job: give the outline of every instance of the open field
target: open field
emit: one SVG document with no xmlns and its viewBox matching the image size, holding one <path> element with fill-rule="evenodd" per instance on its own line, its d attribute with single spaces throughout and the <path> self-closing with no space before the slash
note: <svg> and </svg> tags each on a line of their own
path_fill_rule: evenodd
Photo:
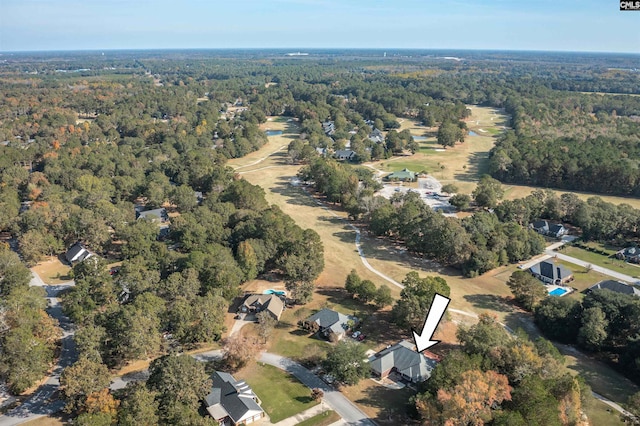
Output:
<svg viewBox="0 0 640 426">
<path fill-rule="evenodd" d="M 234 375 L 238 379 L 245 380 L 262 402 L 262 407 L 270 417 L 272 423 L 276 423 L 310 408 L 318 403 L 311 398 L 311 393 L 309 389 L 292 376 L 272 366 L 256 363 L 252 363 Z"/>
<path fill-rule="evenodd" d="M 602 401 L 595 400 L 590 406 L 585 409 L 585 411 L 589 419 L 590 425 L 594 426 L 605 425 L 621 425 L 626 423 L 622 421 L 621 415 L 616 411 L 612 409 Z"/>
<path fill-rule="evenodd" d="M 72 424 L 69 417 L 65 415 L 66 416 L 51 415 L 47 415 L 21 424 L 27 426 L 57 426 L 68 425 Z"/>
<path fill-rule="evenodd" d="M 405 424 L 397 416 L 408 412 L 407 407 L 410 397 L 415 395 L 415 391 L 408 388 L 398 389 L 390 389 L 378 384 L 369 378 L 353 386 L 344 386 L 339 389 L 348 399 L 356 403 L 365 413 L 370 418 L 380 425 L 392 425 Z"/>
<path fill-rule="evenodd" d="M 577 195 L 580 199 L 585 200 L 591 197 L 598 197 L 607 202 L 618 205 L 621 204 L 628 204 L 636 209 L 640 209 L 640 199 L 636 198 L 603 195 L 576 191 L 557 190 L 553 189 L 559 196 L 565 193 L 572 193 Z M 519 198 L 524 198 L 536 189 L 547 189 L 547 188 L 531 186 L 518 185 L 504 184 L 505 193 L 504 198 L 505 199 L 511 200 Z"/>
<path fill-rule="evenodd" d="M 289 127 L 282 136 L 271 136 L 268 145 L 247 157 L 229 161 L 230 166 L 244 165 L 237 171 L 247 180 L 264 188 L 268 202 L 276 205 L 293 218 L 300 227 L 314 229 L 321 237 L 324 245 L 325 268 L 316 283 L 318 289 L 312 302 L 304 307 L 285 312 L 283 325 L 275 330 L 270 351 L 297 358 L 312 351 L 319 356 L 329 347 L 324 342 L 301 335 L 296 329 L 298 319 L 304 318 L 327 303 L 341 311 L 352 309 L 351 301 L 341 299 L 330 294 L 336 287 L 342 287 L 349 271 L 355 268 L 363 279 L 370 279 L 378 286 L 384 283 L 391 288 L 394 297 L 399 297 L 400 289 L 364 268 L 355 246 L 355 233 L 345 220 L 347 214 L 330 206 L 320 206 L 316 200 L 302 188 L 291 184 L 300 166 L 289 165 L 286 161 L 286 151 L 277 151 L 273 149 L 287 144 L 295 135 L 295 128 Z M 451 308 L 477 313 L 491 312 L 512 329 L 527 326 L 535 331 L 529 316 L 513 304 L 510 291 L 505 283 L 518 265 L 502 267 L 472 279 L 463 278 L 457 270 L 441 267 L 429 261 L 413 257 L 401 248 L 392 246 L 388 241 L 371 236 L 363 230 L 361 240 L 362 249 L 372 267 L 400 282 L 409 271 L 416 270 L 422 275 L 441 275 L 451 287 Z M 617 388 L 607 385 L 617 380 L 626 395 L 638 389 L 605 364 L 590 359 L 587 355 L 576 354 L 573 361 L 576 367 L 591 373 L 586 375 L 591 386 L 599 393 L 617 402 L 624 402 Z M 369 335 L 367 346 L 389 340 L 409 337 L 409 330 L 385 333 L 374 330 L 388 320 L 383 312 L 372 314 L 369 320 L 374 326 L 370 328 L 364 322 L 362 331 Z M 572 286 L 585 288 L 601 279 L 594 271 L 582 274 L 578 273 Z M 468 167 L 461 172 L 469 173 L 466 178 L 454 181 L 466 192 L 472 190 L 478 177 L 477 170 L 473 175 Z M 455 331 L 442 326 L 437 332 L 442 334 L 440 347 L 455 344 Z M 383 410 L 371 398 L 348 396 L 360 405 L 363 410 Z M 470 150 L 463 154 L 449 159 L 453 168 L 458 161 L 471 162 L 474 153 Z M 482 136 L 475 136 L 450 151 L 460 150 L 468 143 L 479 140 Z M 286 122 L 268 122 L 270 128 L 275 129 L 279 126 L 287 126 Z M 488 152 L 493 141 L 482 149 L 476 148 L 477 153 Z M 468 321 L 473 319 L 451 314 L 452 319 Z M 494 116 L 490 111 L 482 113 L 489 119 Z M 488 127 L 479 119 L 481 129 Z M 598 368 L 591 369 L 591 363 L 597 364 Z M 567 265 L 576 273 L 575 265 Z M 395 161 L 409 160 L 404 157 Z"/>
<path fill-rule="evenodd" d="M 61 259 L 62 255 L 60 257 L 52 256 L 47 257 L 44 261 L 38 263 L 33 269 L 42 279 L 46 283 L 44 284 L 53 285 L 60 284 L 72 280 L 68 273 L 72 270 L 68 265 L 64 264 Z"/>
</svg>

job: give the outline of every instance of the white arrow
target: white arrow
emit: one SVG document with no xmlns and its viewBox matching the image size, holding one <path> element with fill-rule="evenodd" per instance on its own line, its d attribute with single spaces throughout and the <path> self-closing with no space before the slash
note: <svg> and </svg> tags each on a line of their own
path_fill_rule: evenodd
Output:
<svg viewBox="0 0 640 426">
<path fill-rule="evenodd" d="M 431 340 L 434 333 L 443 316 L 450 301 L 450 299 L 437 293 L 436 293 L 433 300 L 420 334 L 418 334 L 413 328 L 412 331 L 414 339 L 416 344 L 417 352 L 421 352 L 435 345 L 441 341 L 437 340 Z"/>
</svg>

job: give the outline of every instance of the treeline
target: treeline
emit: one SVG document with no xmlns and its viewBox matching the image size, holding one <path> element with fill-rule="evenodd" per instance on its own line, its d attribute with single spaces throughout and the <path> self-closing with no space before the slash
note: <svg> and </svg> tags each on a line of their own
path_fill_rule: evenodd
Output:
<svg viewBox="0 0 640 426">
<path fill-rule="evenodd" d="M 564 425 L 577 424 L 582 421 L 583 410 L 592 400 L 591 391 L 580 377 L 574 377 L 563 371 L 564 358 L 550 342 L 541 338 L 532 343 L 524 333 L 519 333 L 516 338 L 509 335 L 494 317 L 482 313 L 479 323 L 470 327 L 460 327 L 457 334 L 462 349 L 452 351 L 438 363 L 426 384 L 426 391 L 417 395 L 414 400 L 416 408 L 425 425 L 473 424 L 484 424 L 516 426 L 523 425 Z"/>
<path fill-rule="evenodd" d="M 340 202 L 352 217 L 362 219 L 373 234 L 402 241 L 411 252 L 436 260 L 442 264 L 460 268 L 466 276 L 475 276 L 502 265 L 527 259 L 543 250 L 545 241 L 540 235 L 520 224 L 511 220 L 499 221 L 499 216 L 486 212 L 478 212 L 472 216 L 462 219 L 447 217 L 435 212 L 422 201 L 417 193 L 410 192 L 387 199 L 373 196 L 374 189 L 369 172 L 359 172 L 334 160 L 318 158 L 300 170 L 299 175 L 301 179 L 312 183 L 315 189 L 324 194 L 332 202 Z M 497 182 L 491 178 L 485 177 L 474 194 L 477 202 L 491 208 L 502 195 Z M 358 184 L 361 174 L 365 174 L 362 185 Z"/>
<path fill-rule="evenodd" d="M 38 383 L 52 366 L 55 359 L 57 343 L 62 334 L 57 322 L 45 313 L 46 303 L 44 288 L 28 286 L 32 275 L 16 254 L 10 251 L 8 246 L 2 244 L 0 248 L 0 376 L 12 393 L 19 394 Z"/>
<path fill-rule="evenodd" d="M 535 321 L 547 338 L 567 343 L 573 343 L 610 361 L 628 378 L 640 384 L 640 344 L 637 325 L 640 321 L 640 300 L 636 297 L 607 290 L 595 290 L 586 295 L 582 301 L 570 298 L 545 298 L 535 309 Z"/>
</svg>

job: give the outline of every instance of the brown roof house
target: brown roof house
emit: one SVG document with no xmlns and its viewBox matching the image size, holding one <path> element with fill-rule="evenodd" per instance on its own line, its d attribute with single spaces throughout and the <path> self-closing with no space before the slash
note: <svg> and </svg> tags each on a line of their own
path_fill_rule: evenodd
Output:
<svg viewBox="0 0 640 426">
<path fill-rule="evenodd" d="M 245 299 L 238 309 L 238 315 L 243 318 L 249 315 L 254 315 L 260 312 L 266 311 L 272 315 L 274 319 L 279 320 L 284 310 L 285 306 L 283 300 L 278 295 L 272 294 L 250 294 Z"/>
<path fill-rule="evenodd" d="M 430 378 L 432 372 L 436 365 L 436 360 L 428 357 L 421 353 L 416 352 L 415 347 L 411 342 L 406 341 L 402 341 L 381 351 L 374 355 L 370 362 L 371 368 L 374 374 L 383 379 L 392 373 L 396 373 L 404 380 L 414 383 L 422 382 Z"/>
<path fill-rule="evenodd" d="M 247 425 L 255 422 L 263 418 L 265 414 L 259 404 L 261 403 L 259 399 L 247 384 L 243 381 L 238 381 L 230 374 L 216 371 L 212 376 L 212 388 L 210 393 L 205 397 L 204 401 L 207 411 L 220 425 L 229 426 L 233 426 L 242 424 Z"/>
</svg>

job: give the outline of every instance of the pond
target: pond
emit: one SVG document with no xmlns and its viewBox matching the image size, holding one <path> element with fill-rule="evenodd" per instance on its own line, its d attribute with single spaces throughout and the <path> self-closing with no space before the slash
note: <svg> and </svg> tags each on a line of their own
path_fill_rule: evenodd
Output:
<svg viewBox="0 0 640 426">
<path fill-rule="evenodd" d="M 468 135 L 471 136 L 477 136 L 478 134 L 473 131 L 469 131 Z"/>
<path fill-rule="evenodd" d="M 281 130 L 268 130 L 265 132 L 267 136 L 273 136 L 282 135 L 283 133 L 283 131 Z"/>
</svg>

